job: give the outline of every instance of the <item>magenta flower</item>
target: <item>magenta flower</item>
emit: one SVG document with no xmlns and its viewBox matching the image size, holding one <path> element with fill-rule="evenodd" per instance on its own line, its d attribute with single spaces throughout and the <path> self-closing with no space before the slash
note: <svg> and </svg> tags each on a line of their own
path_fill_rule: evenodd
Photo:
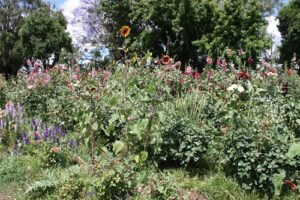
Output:
<svg viewBox="0 0 300 200">
<path fill-rule="evenodd" d="M 212 58 L 209 56 L 208 56 L 206 60 L 207 62 L 207 64 L 211 65 L 213 62 Z"/>
</svg>

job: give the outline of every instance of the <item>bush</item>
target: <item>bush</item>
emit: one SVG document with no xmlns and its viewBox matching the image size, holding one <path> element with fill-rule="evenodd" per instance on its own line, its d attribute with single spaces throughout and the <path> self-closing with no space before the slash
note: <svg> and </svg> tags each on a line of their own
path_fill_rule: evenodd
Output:
<svg viewBox="0 0 300 200">
<path fill-rule="evenodd" d="M 156 153 L 155 157 L 157 161 L 164 162 L 174 162 L 186 166 L 190 164 L 196 163 L 202 158 L 203 154 L 207 152 L 211 137 L 202 129 L 201 129 L 187 119 L 183 118 L 176 118 L 176 117 L 168 120 L 163 128 L 162 133 L 160 144 L 160 151 Z"/>
<path fill-rule="evenodd" d="M 17 182 L 21 183 L 26 181 L 26 176 L 30 177 L 35 175 L 39 171 L 41 164 L 40 160 L 36 158 L 25 156 L 27 157 L 15 157 L 1 158 L 0 161 L 0 184 L 7 184 L 13 182 Z"/>
<path fill-rule="evenodd" d="M 105 160 L 101 159 L 101 163 L 96 170 L 95 174 L 97 177 L 93 183 L 94 188 L 98 199 L 108 200 L 113 199 L 125 199 L 130 196 L 133 195 L 136 188 L 137 174 L 137 168 L 136 164 L 132 162 L 132 159 L 118 160 L 121 158 L 113 158 L 108 155 L 110 159 Z"/>
<path fill-rule="evenodd" d="M 233 176 L 241 184 L 242 188 L 249 191 L 255 189 L 270 196 L 274 195 L 274 190 L 273 179 L 274 175 L 283 171 L 287 172 L 285 178 L 295 180 L 299 180 L 300 176 L 300 160 L 298 156 L 290 160 L 286 155 L 289 150 L 290 145 L 293 141 L 288 134 L 284 136 L 279 134 L 271 136 L 267 135 L 257 138 L 255 134 L 251 135 L 239 132 L 226 142 L 225 154 L 226 158 L 225 171 L 228 175 Z"/>
</svg>

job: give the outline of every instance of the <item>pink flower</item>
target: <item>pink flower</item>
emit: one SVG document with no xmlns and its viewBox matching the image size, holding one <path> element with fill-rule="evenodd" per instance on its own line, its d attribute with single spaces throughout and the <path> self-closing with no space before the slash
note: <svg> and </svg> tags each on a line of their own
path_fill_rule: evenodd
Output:
<svg viewBox="0 0 300 200">
<path fill-rule="evenodd" d="M 194 79 L 199 79 L 200 75 L 201 74 L 197 71 L 195 72 L 194 73 Z"/>
<path fill-rule="evenodd" d="M 221 59 L 219 57 L 216 62 L 216 63 L 219 67 L 222 63 Z"/>
<path fill-rule="evenodd" d="M 239 49 L 238 53 L 240 57 L 241 56 L 245 54 L 246 53 L 242 50 L 244 49 Z"/>
<path fill-rule="evenodd" d="M 283 181 L 285 185 L 288 185 L 292 190 L 296 190 L 297 189 L 297 185 L 292 182 L 291 180 L 287 179 Z"/>
<path fill-rule="evenodd" d="M 32 63 L 30 59 L 26 59 L 28 60 L 26 62 L 28 66 L 32 66 Z"/>
<path fill-rule="evenodd" d="M 180 83 L 183 84 L 185 83 L 185 78 L 183 76 L 180 80 Z"/>
<path fill-rule="evenodd" d="M 187 67 L 184 72 L 184 75 L 188 75 L 192 73 L 192 67 L 191 66 L 187 66 Z"/>
<path fill-rule="evenodd" d="M 40 66 L 39 63 L 35 62 L 37 63 L 34 63 L 34 68 L 38 68 Z"/>
<path fill-rule="evenodd" d="M 52 148 L 52 151 L 55 153 L 59 153 L 60 149 L 60 148 L 56 146 Z"/>
<path fill-rule="evenodd" d="M 103 72 L 104 79 L 107 80 L 110 76 L 110 72 L 105 70 Z"/>
<path fill-rule="evenodd" d="M 43 83 L 46 84 L 51 80 L 51 76 L 49 75 L 45 75 L 45 77 L 43 79 Z"/>
<path fill-rule="evenodd" d="M 213 61 L 212 58 L 208 56 L 206 60 L 207 62 L 207 64 L 211 65 Z"/>
<path fill-rule="evenodd" d="M 97 76 L 97 72 L 93 69 L 92 71 L 87 74 L 92 77 L 96 77 Z"/>
<path fill-rule="evenodd" d="M 247 62 L 250 66 L 254 61 L 255 60 L 251 57 L 250 56 L 247 60 Z"/>
</svg>

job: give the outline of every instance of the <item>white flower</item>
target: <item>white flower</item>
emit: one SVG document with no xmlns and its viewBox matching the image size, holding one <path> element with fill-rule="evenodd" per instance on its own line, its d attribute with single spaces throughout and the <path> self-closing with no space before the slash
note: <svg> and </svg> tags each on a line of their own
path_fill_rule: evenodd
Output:
<svg viewBox="0 0 300 200">
<path fill-rule="evenodd" d="M 238 88 L 238 85 L 236 84 L 232 84 L 234 85 L 229 86 L 227 90 L 230 91 L 232 91 Z"/>
<path fill-rule="evenodd" d="M 237 90 L 241 93 L 245 91 L 244 87 L 243 87 L 240 85 L 234 84 L 230 86 L 226 89 L 229 91 L 232 91 Z"/>
<path fill-rule="evenodd" d="M 239 85 L 237 89 L 240 93 L 244 92 L 246 90 L 241 86 Z"/>
</svg>

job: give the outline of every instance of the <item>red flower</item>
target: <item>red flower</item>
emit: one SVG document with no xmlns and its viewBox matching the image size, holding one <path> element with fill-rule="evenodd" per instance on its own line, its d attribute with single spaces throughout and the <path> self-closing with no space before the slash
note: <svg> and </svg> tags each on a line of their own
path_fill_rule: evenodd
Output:
<svg viewBox="0 0 300 200">
<path fill-rule="evenodd" d="M 180 83 L 183 84 L 185 83 L 185 80 L 183 76 L 180 80 Z"/>
<path fill-rule="evenodd" d="M 200 73 L 196 71 L 194 73 L 194 79 L 199 79 L 200 75 Z"/>
<path fill-rule="evenodd" d="M 255 60 L 251 57 L 249 57 L 247 61 L 247 62 L 250 66 L 254 61 Z"/>
<path fill-rule="evenodd" d="M 291 69 L 288 69 L 284 72 L 289 76 L 293 75 L 292 74 L 292 70 Z"/>
<path fill-rule="evenodd" d="M 292 182 L 291 180 L 287 179 L 283 181 L 285 185 L 288 185 L 292 190 L 296 190 L 297 189 L 297 185 Z"/>
<path fill-rule="evenodd" d="M 239 73 L 238 74 L 238 79 L 250 80 L 251 79 L 249 74 L 248 74 L 247 70 L 243 70 Z"/>
<path fill-rule="evenodd" d="M 164 55 L 162 59 L 164 65 L 166 65 L 170 64 L 170 57 L 168 55 Z"/>
</svg>

